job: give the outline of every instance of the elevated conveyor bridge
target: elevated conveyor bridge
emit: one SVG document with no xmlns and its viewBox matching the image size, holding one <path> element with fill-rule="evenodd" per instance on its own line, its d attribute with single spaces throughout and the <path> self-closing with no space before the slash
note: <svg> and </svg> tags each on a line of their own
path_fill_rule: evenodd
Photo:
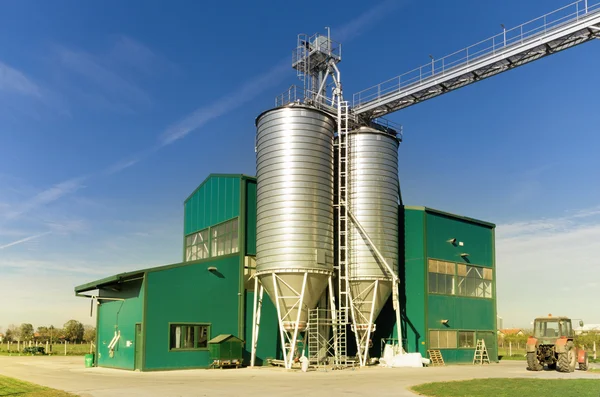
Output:
<svg viewBox="0 0 600 397">
<path fill-rule="evenodd" d="M 352 113 L 364 120 L 372 120 L 487 78 L 558 52 L 600 37 L 600 0 L 580 0 L 511 29 L 505 29 L 499 34 L 439 59 L 432 58 L 428 64 L 359 92 L 353 95 Z"/>
</svg>

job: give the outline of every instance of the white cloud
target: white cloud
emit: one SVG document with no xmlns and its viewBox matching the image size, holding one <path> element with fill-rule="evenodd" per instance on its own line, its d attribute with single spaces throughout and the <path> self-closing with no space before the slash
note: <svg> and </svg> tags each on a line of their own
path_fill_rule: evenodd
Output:
<svg viewBox="0 0 600 397">
<path fill-rule="evenodd" d="M 218 118 L 232 111 L 255 98 L 269 88 L 281 82 L 291 68 L 290 59 L 286 58 L 265 73 L 254 77 L 242 84 L 240 88 L 220 98 L 209 105 L 203 106 L 181 120 L 168 127 L 160 136 L 160 144 L 168 145 L 186 136 L 191 132 L 200 128 L 210 121 Z M 366 27 L 373 24 L 385 16 L 395 7 L 406 2 L 387 0 L 369 9 L 351 21 L 334 30 L 335 40 L 348 42 L 353 38 L 359 36 Z"/>
<path fill-rule="evenodd" d="M 497 226 L 496 237 L 498 305 L 499 315 L 505 319 L 505 326 L 528 326 L 534 317 L 550 313 L 564 315 L 593 322 L 600 320 L 600 315 L 597 310 L 597 293 L 593 286 L 600 282 L 600 256 L 597 249 L 600 240 L 600 212 L 596 208 L 573 212 L 569 215 L 551 218 L 506 224 Z"/>
<path fill-rule="evenodd" d="M 1 250 L 21 244 L 30 241 L 44 236 L 50 234 L 50 232 L 43 232 L 45 233 L 40 233 L 30 236 L 2 245 L 0 245 L 0 250 Z"/>
<path fill-rule="evenodd" d="M 23 73 L 9 66 L 4 63 L 0 62 L 0 91 L 4 91 L 12 93 L 17 93 L 23 95 L 41 98 L 40 88 Z"/>
</svg>

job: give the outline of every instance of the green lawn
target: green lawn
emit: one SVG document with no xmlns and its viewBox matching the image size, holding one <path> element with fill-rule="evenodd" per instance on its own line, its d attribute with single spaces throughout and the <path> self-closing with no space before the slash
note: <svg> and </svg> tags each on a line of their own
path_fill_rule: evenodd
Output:
<svg viewBox="0 0 600 397">
<path fill-rule="evenodd" d="M 588 379 L 500 379 L 480 379 L 464 381 L 427 383 L 415 386 L 411 389 L 421 395 L 436 397 L 467 397 L 486 396 L 503 397 L 544 396 L 579 397 L 591 396 L 596 397 L 600 396 L 600 380 Z"/>
<path fill-rule="evenodd" d="M 20 397 L 23 396 L 34 397 L 32 396 L 41 397 L 71 397 L 75 395 L 62 391 L 48 388 L 38 385 L 18 380 L 13 378 L 5 377 L 0 375 L 0 396 L 16 396 Z"/>
</svg>

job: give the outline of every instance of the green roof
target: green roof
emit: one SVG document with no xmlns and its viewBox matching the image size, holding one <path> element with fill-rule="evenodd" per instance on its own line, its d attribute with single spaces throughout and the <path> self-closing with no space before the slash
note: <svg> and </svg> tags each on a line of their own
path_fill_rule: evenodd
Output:
<svg viewBox="0 0 600 397">
<path fill-rule="evenodd" d="M 242 340 L 238 338 L 231 334 L 221 334 L 208 341 L 208 343 L 213 344 L 217 344 L 223 342 L 232 338 L 237 340 L 238 341 L 243 342 Z"/>
<path fill-rule="evenodd" d="M 492 223 L 476 219 L 447 212 L 427 207 L 423 206 L 404 206 L 405 209 L 410 210 L 417 210 L 435 214 L 441 215 L 460 220 L 481 225 L 487 227 L 491 228 L 495 228 L 497 226 L 493 223 Z"/>
<path fill-rule="evenodd" d="M 136 279 L 145 274 L 145 270 L 139 270 L 130 272 L 122 273 L 101 279 L 94 281 L 78 286 L 74 287 L 75 293 L 80 293 L 98 289 L 104 286 L 116 284 L 129 281 Z"/>
</svg>

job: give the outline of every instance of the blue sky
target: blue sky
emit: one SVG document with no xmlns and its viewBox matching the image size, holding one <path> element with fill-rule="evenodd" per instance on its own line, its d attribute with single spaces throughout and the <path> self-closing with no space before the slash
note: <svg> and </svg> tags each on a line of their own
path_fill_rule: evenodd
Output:
<svg viewBox="0 0 600 397">
<path fill-rule="evenodd" d="M 313 33 L 331 25 L 333 38 L 343 42 L 342 78 L 347 96 L 428 62 L 430 53 L 437 58 L 500 32 L 500 24 L 514 26 L 566 4 L 558 0 L 539 2 L 506 1 L 489 5 L 473 0 L 419 2 L 394 0 L 381 2 L 344 1 L 296 3 L 268 1 L 223 3 L 140 1 L 79 2 L 5 1 L 0 18 L 0 265 L 3 282 L 0 315 L 0 325 L 26 322 L 60 325 L 72 317 L 90 324 L 88 301 L 73 298 L 72 286 L 119 272 L 181 260 L 182 201 L 211 172 L 254 174 L 254 118 L 274 104 L 274 97 L 297 82 L 290 58 L 298 33 Z M 506 326 L 527 326 L 531 318 L 549 311 L 600 323 L 591 301 L 600 284 L 597 269 L 600 264 L 595 248 L 600 238 L 599 115 L 597 89 L 600 75 L 594 71 L 600 57 L 600 41 L 595 41 L 393 114 L 390 118 L 404 125 L 404 141 L 400 149 L 400 180 L 406 204 L 425 205 L 497 223 L 498 307 Z M 554 288 L 551 299 L 542 299 L 532 285 L 542 282 Z"/>
</svg>

